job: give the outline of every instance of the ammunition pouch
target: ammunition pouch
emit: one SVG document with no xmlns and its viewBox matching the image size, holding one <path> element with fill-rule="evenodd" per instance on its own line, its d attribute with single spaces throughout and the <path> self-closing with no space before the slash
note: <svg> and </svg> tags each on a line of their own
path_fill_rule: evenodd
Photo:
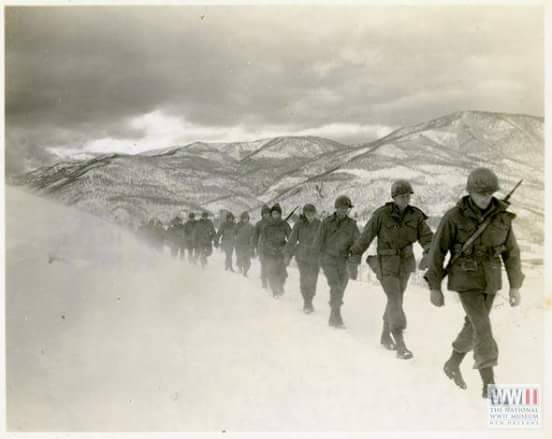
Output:
<svg viewBox="0 0 552 439">
<path fill-rule="evenodd" d="M 475 272 L 479 270 L 480 266 L 484 267 L 495 266 L 491 261 L 501 255 L 506 250 L 506 246 L 502 245 L 491 247 L 473 246 L 467 249 L 463 252 L 461 252 L 462 244 L 458 244 L 454 246 L 455 256 L 457 259 L 453 265 L 463 272 Z M 492 265 L 488 265 L 490 261 Z M 496 266 L 500 267 L 500 264 Z"/>
<path fill-rule="evenodd" d="M 415 266 L 414 255 L 412 245 L 408 245 L 401 249 L 377 249 L 377 256 L 368 256 L 366 260 L 367 263 L 376 275 L 378 279 L 382 279 L 384 275 L 387 276 L 398 276 L 401 269 L 411 272 L 415 271 Z"/>
<path fill-rule="evenodd" d="M 477 258 L 482 259 L 480 258 L 498 257 L 506 250 L 506 246 L 504 244 L 502 245 L 491 247 L 485 247 L 473 246 L 467 249 L 463 252 L 461 251 L 462 245 L 457 243 L 454 247 L 454 254 L 460 257 Z"/>
<path fill-rule="evenodd" d="M 409 257 L 413 257 L 414 255 L 412 245 L 409 245 L 401 249 L 378 249 L 376 253 L 380 256 L 399 256 L 403 258 Z"/>
<path fill-rule="evenodd" d="M 473 258 L 460 258 L 458 262 L 460 269 L 465 272 L 473 272 L 477 271 L 478 267 L 478 262 Z"/>
</svg>

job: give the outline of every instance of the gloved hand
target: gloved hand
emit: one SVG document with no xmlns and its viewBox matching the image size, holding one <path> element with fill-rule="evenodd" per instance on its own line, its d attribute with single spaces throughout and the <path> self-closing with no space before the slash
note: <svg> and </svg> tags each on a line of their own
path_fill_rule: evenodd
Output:
<svg viewBox="0 0 552 439">
<path fill-rule="evenodd" d="M 420 260 L 418 265 L 418 269 L 422 271 L 427 269 L 429 264 L 428 258 L 428 254 L 424 254 Z"/>
<path fill-rule="evenodd" d="M 358 276 L 358 264 L 352 263 L 350 262 L 348 265 L 349 278 L 353 280 L 357 280 Z"/>
<path fill-rule="evenodd" d="M 512 307 L 516 307 L 520 304 L 521 298 L 520 292 L 519 289 L 515 288 L 511 288 L 509 294 L 509 300 L 510 304 Z"/>
<path fill-rule="evenodd" d="M 430 300 L 433 305 L 437 307 L 445 306 L 444 305 L 444 296 L 441 290 L 439 289 L 431 289 L 430 292 Z"/>
<path fill-rule="evenodd" d="M 357 266 L 360 265 L 362 255 L 349 253 L 348 260 L 350 264 L 357 265 Z"/>
</svg>

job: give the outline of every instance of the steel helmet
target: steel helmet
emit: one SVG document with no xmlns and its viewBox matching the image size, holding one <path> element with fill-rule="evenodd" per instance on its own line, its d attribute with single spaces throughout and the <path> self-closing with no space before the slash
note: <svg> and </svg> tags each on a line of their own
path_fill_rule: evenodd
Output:
<svg viewBox="0 0 552 439">
<path fill-rule="evenodd" d="M 471 172 L 468 178 L 466 188 L 469 193 L 494 193 L 500 189 L 498 181 L 498 178 L 494 172 L 487 168 L 481 167 L 477 168 Z"/>
<path fill-rule="evenodd" d="M 271 213 L 275 211 L 280 212 L 278 213 L 282 214 L 282 209 L 279 203 L 275 203 L 270 210 L 270 214 Z"/>
<path fill-rule="evenodd" d="M 354 207 L 351 200 L 348 196 L 343 195 L 336 198 L 334 206 L 336 208 L 344 207 L 346 208 L 350 208 Z"/>
<path fill-rule="evenodd" d="M 399 195 L 408 194 L 413 194 L 414 192 L 412 186 L 409 181 L 402 179 L 400 179 L 395 181 L 392 185 L 391 190 L 391 194 L 392 198 L 393 198 Z"/>
</svg>

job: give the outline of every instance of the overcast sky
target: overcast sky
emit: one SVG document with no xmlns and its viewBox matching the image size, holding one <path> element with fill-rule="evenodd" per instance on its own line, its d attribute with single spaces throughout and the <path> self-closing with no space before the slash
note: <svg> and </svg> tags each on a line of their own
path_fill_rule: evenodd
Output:
<svg viewBox="0 0 552 439">
<path fill-rule="evenodd" d="M 400 126 L 418 123 L 460 110 L 475 110 L 521 113 L 544 116 L 543 10 L 539 7 L 461 6 L 422 7 L 328 6 L 180 6 L 170 7 L 10 7 L 6 9 L 6 105 L 8 173 L 52 159 L 51 152 L 62 156 L 83 151 L 122 151 L 131 153 L 195 141 L 245 141 L 277 135 L 318 135 L 351 144 L 373 140 Z"/>
</svg>

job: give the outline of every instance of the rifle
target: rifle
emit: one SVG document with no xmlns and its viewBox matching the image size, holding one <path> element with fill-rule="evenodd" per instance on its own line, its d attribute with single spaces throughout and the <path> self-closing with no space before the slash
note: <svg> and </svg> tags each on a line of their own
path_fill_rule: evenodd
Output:
<svg viewBox="0 0 552 439">
<path fill-rule="evenodd" d="M 296 206 L 286 217 L 284 220 L 286 222 L 287 222 L 299 207 L 300 206 Z"/>
<path fill-rule="evenodd" d="M 487 215 L 474 233 L 470 237 L 462 246 L 461 250 L 452 257 L 446 267 L 444 276 L 445 278 L 449 271 L 452 266 L 474 243 L 476 239 L 480 237 L 483 232 L 484 232 L 491 222 L 502 209 L 497 210 L 492 212 Z M 514 187 L 506 196 L 502 201 L 508 205 L 510 205 L 509 200 L 518 187 L 522 184 L 523 180 L 520 180 Z"/>
</svg>

